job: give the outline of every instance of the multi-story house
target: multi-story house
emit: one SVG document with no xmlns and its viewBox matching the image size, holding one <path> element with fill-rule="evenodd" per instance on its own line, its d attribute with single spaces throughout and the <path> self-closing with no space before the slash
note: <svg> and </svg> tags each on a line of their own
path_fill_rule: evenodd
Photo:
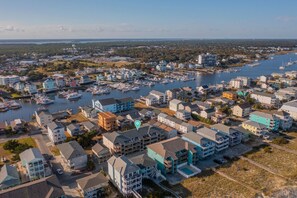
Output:
<svg viewBox="0 0 297 198">
<path fill-rule="evenodd" d="M 118 99 L 111 98 L 96 100 L 98 101 L 93 100 L 93 108 L 100 112 L 104 112 L 108 111 L 113 113 L 117 113 L 132 110 L 134 107 L 134 102 L 133 98 L 129 97 L 128 98 L 124 98 Z"/>
<path fill-rule="evenodd" d="M 82 132 L 80 126 L 77 124 L 72 123 L 66 126 L 66 130 L 69 135 L 73 137 L 73 136 L 77 136 L 81 134 Z"/>
<path fill-rule="evenodd" d="M 146 179 L 156 178 L 158 175 L 157 167 L 157 163 L 152 159 L 145 153 L 146 154 L 141 153 L 143 154 L 134 155 L 136 156 L 129 157 L 129 160 L 133 162 L 133 164 L 137 165 L 140 169 L 140 172 L 142 176 L 142 178 L 148 178 Z"/>
<path fill-rule="evenodd" d="M 182 101 L 175 99 L 174 99 L 170 101 L 169 104 L 169 109 L 176 112 L 177 111 L 181 108 L 179 108 L 180 104 L 182 104 Z"/>
<path fill-rule="evenodd" d="M 43 83 L 43 90 L 46 92 L 56 91 L 57 89 L 57 87 L 55 81 L 51 78 L 46 79 Z"/>
<path fill-rule="evenodd" d="M 20 153 L 20 158 L 22 166 L 25 167 L 27 174 L 30 180 L 34 180 L 40 178 L 45 177 L 45 170 L 44 163 L 45 161 L 42 155 L 38 149 L 36 148 L 30 148 Z"/>
<path fill-rule="evenodd" d="M 69 168 L 76 170 L 83 169 L 87 166 L 87 162 L 88 158 L 86 153 L 79 143 L 76 141 L 71 141 L 61 144 L 57 145 L 57 146 L 60 151 L 61 156 L 62 158 Z"/>
<path fill-rule="evenodd" d="M 185 110 L 178 110 L 177 112 L 176 110 L 175 116 L 179 119 L 186 121 L 190 119 L 191 117 L 191 113 Z"/>
<path fill-rule="evenodd" d="M 234 116 L 241 117 L 245 117 L 249 115 L 251 110 L 251 106 L 247 103 L 243 103 L 243 104 L 236 105 L 232 108 L 232 112 Z"/>
<path fill-rule="evenodd" d="M 39 126 L 43 127 L 47 127 L 47 125 L 53 121 L 53 117 L 49 112 L 48 110 L 38 110 L 40 111 L 35 111 L 35 114 L 36 120 L 39 125 Z"/>
<path fill-rule="evenodd" d="M 98 123 L 100 127 L 107 131 L 112 131 L 117 129 L 117 116 L 110 112 L 101 112 L 99 113 L 98 114 Z"/>
<path fill-rule="evenodd" d="M 166 93 L 164 93 L 154 90 L 152 90 L 146 98 L 146 105 L 149 106 L 164 104 L 167 104 L 168 103 L 168 99 Z"/>
<path fill-rule="evenodd" d="M 119 190 L 124 196 L 131 195 L 134 191 L 138 192 L 137 191 L 142 189 L 142 175 L 140 171 L 140 168 L 131 161 L 125 156 L 115 157 L 117 156 L 112 156 L 108 161 L 108 174 L 112 182 Z"/>
<path fill-rule="evenodd" d="M 289 113 L 286 112 L 281 110 L 282 111 L 277 111 L 272 114 L 277 117 L 280 121 L 279 127 L 283 130 L 287 130 L 291 128 L 293 123 L 293 120 Z"/>
<path fill-rule="evenodd" d="M 168 99 L 169 100 L 176 99 L 178 95 L 178 94 L 180 91 L 180 89 L 176 88 L 175 89 L 167 90 L 165 91 L 167 92 L 165 92 Z"/>
<path fill-rule="evenodd" d="M 211 66 L 216 66 L 217 64 L 217 55 L 206 53 L 208 54 L 200 54 L 198 57 L 198 64 L 201 65 L 208 67 Z"/>
<path fill-rule="evenodd" d="M 162 113 L 161 112 L 158 116 L 158 121 L 164 124 L 173 128 L 182 133 L 187 133 L 194 130 L 192 125 L 182 121 L 183 120 L 177 119 L 179 118 L 172 117 L 166 114 Z"/>
<path fill-rule="evenodd" d="M 254 92 L 249 96 L 253 99 L 255 99 L 255 101 L 260 103 L 265 106 L 278 106 L 279 102 L 279 101 L 274 94 L 272 94 L 261 92 Z"/>
<path fill-rule="evenodd" d="M 92 174 L 90 175 L 77 180 L 76 181 L 77 185 L 82 196 L 82 197 L 87 198 L 92 198 L 103 197 L 105 192 L 104 190 L 109 186 L 108 180 L 102 173 L 98 173 L 96 174 Z"/>
<path fill-rule="evenodd" d="M 52 143 L 56 144 L 64 142 L 66 139 L 65 133 L 65 129 L 63 125 L 61 123 L 57 122 L 52 122 L 47 125 L 48 135 L 49 138 Z"/>
<path fill-rule="evenodd" d="M 30 94 L 34 94 L 38 92 L 37 87 L 35 84 L 28 82 L 26 83 L 25 84 L 24 91 L 29 93 Z"/>
<path fill-rule="evenodd" d="M 195 147 L 198 152 L 198 155 L 199 159 L 203 159 L 209 156 L 212 156 L 215 152 L 215 146 L 216 144 L 210 140 L 198 134 L 193 132 L 188 132 L 190 133 L 184 134 L 182 135 L 182 139 L 191 143 L 195 145 L 197 147 Z"/>
<path fill-rule="evenodd" d="M 261 112 L 259 111 L 254 111 L 256 112 L 252 112 L 249 117 L 249 120 L 265 125 L 268 130 L 275 131 L 279 129 L 279 126 L 280 122 L 279 118 L 274 115 L 270 113 Z"/>
<path fill-rule="evenodd" d="M 229 99 L 230 100 L 236 100 L 237 98 L 237 94 L 233 92 L 228 91 L 224 91 L 226 92 L 223 92 L 222 97 L 225 98 Z"/>
<path fill-rule="evenodd" d="M 198 152 L 195 148 L 195 145 L 182 139 L 183 138 L 176 137 L 153 144 L 147 146 L 147 153 L 149 157 L 156 161 L 158 170 L 161 170 L 162 175 L 166 176 L 177 172 L 181 174 L 186 177 L 190 177 L 201 172 L 193 165 L 197 164 L 199 158 L 198 156 Z"/>
<path fill-rule="evenodd" d="M 297 121 L 297 100 L 294 100 L 283 104 L 281 108 L 279 109 L 282 110 L 290 114 L 291 117 L 296 121 Z"/>
<path fill-rule="evenodd" d="M 216 124 L 211 126 L 211 129 L 224 134 L 228 136 L 229 138 L 229 144 L 230 146 L 234 146 L 241 143 L 242 139 L 242 133 L 236 130 L 236 129 L 229 126 L 227 126 L 223 124 Z"/>
<path fill-rule="evenodd" d="M 111 156 L 111 154 L 108 148 L 107 148 L 99 143 L 96 143 L 92 148 L 92 150 L 93 154 L 97 157 L 98 161 L 99 165 L 100 164 L 107 161 Z"/>
<path fill-rule="evenodd" d="M 229 146 L 229 137 L 226 135 L 220 132 L 218 132 L 214 130 L 204 127 L 199 129 L 198 128 L 197 133 L 200 135 L 212 141 L 216 144 L 215 147 L 215 151 L 218 152 L 222 151 L 228 148 Z"/>
<path fill-rule="evenodd" d="M 66 86 L 66 82 L 64 78 L 65 77 L 57 77 L 55 80 L 56 85 L 58 88 L 62 88 Z"/>
<path fill-rule="evenodd" d="M 267 130 L 266 126 L 257 122 L 252 121 L 250 120 L 246 120 L 248 121 L 244 121 L 242 124 L 242 128 L 243 128 L 259 136 L 259 135 L 263 134 L 264 131 L 268 131 Z"/>
<path fill-rule="evenodd" d="M 111 153 L 119 155 L 125 155 L 133 153 L 144 150 L 146 146 L 153 143 L 158 142 L 165 139 L 165 134 L 164 130 L 161 129 L 153 126 L 145 126 L 138 129 L 133 129 L 123 132 L 117 132 L 107 133 L 103 134 L 103 144 L 109 149 Z"/>
</svg>

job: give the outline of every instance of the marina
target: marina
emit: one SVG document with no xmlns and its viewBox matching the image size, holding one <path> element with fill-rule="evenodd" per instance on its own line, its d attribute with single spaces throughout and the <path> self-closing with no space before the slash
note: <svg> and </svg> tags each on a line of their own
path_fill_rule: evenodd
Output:
<svg viewBox="0 0 297 198">
<path fill-rule="evenodd" d="M 231 68 L 218 72 L 208 73 L 194 72 L 192 77 L 173 76 L 171 73 L 163 79 L 157 77 L 144 80 L 136 80 L 130 83 L 115 83 L 110 86 L 105 85 L 91 87 L 84 91 L 79 91 L 75 94 L 71 91 L 65 91 L 46 94 L 48 100 L 53 100 L 54 105 L 48 104 L 48 108 L 52 113 L 66 109 L 72 109 L 74 113 L 78 111 L 78 107 L 81 106 L 91 105 L 92 99 L 99 99 L 112 97 L 116 98 L 120 96 L 123 97 L 131 97 L 136 99 L 146 95 L 153 89 L 163 92 L 169 89 L 184 87 L 197 87 L 203 85 L 212 85 L 219 84 L 222 82 L 228 82 L 232 79 L 238 76 L 244 76 L 252 78 L 256 78 L 262 75 L 269 75 L 273 73 L 284 73 L 288 71 L 297 71 L 297 55 L 294 53 L 283 55 L 277 55 L 272 59 L 258 61 L 259 65 L 256 67 L 252 67 L 248 65 L 242 66 L 244 67 Z M 26 100 L 18 100 L 17 103 L 21 105 L 22 109 L 18 106 L 13 106 L 10 108 L 3 108 L 3 104 L 0 103 L 0 120 L 6 121 L 10 121 L 14 119 L 19 118 L 29 121 L 34 113 L 41 106 L 33 100 L 30 101 Z M 295 62 L 291 66 L 287 66 L 281 71 L 279 67 L 284 63 L 288 63 L 290 61 Z M 13 114 L 8 111 L 12 108 L 15 109 Z"/>
</svg>

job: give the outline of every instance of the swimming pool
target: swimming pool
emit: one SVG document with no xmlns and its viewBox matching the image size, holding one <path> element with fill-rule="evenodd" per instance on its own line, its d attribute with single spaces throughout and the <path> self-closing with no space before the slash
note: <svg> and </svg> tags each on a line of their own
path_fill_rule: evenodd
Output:
<svg viewBox="0 0 297 198">
<path fill-rule="evenodd" d="M 188 175 L 192 175 L 194 172 L 188 168 L 187 167 L 183 167 L 185 168 L 180 169 L 181 171 Z"/>
</svg>

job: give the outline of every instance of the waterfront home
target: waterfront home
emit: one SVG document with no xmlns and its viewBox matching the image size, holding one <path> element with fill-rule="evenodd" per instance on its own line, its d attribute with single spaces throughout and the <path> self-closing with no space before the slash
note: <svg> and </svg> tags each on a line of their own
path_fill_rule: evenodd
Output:
<svg viewBox="0 0 297 198">
<path fill-rule="evenodd" d="M 243 81 L 239 79 L 232 79 L 231 81 L 230 79 L 229 86 L 231 88 L 239 89 L 243 88 Z"/>
<path fill-rule="evenodd" d="M 277 117 L 280 121 L 279 127 L 283 130 L 287 130 L 291 128 L 293 123 L 293 120 L 289 113 L 288 113 L 284 111 L 280 110 L 281 111 L 276 111 L 272 114 Z"/>
<path fill-rule="evenodd" d="M 95 155 L 97 159 L 99 164 L 100 164 L 107 161 L 111 156 L 111 154 L 108 148 L 104 146 L 99 143 L 97 143 L 92 147 L 92 151 L 94 155 Z"/>
<path fill-rule="evenodd" d="M 13 89 L 19 92 L 24 92 L 25 84 L 24 82 L 17 82 L 15 83 L 10 85 Z"/>
<path fill-rule="evenodd" d="M 97 115 L 98 111 L 94 108 L 90 106 L 83 106 L 78 108 L 80 109 L 80 110 L 83 115 L 87 118 L 93 118 L 97 117 Z"/>
<path fill-rule="evenodd" d="M 0 190 L 1 190 L 18 185 L 22 182 L 20 182 L 20 177 L 16 167 L 8 164 L 4 164 L 1 169 L 0 174 Z"/>
<path fill-rule="evenodd" d="M 168 103 L 168 99 L 166 94 L 155 90 L 151 90 L 153 91 L 150 91 L 149 95 L 145 98 L 146 102 L 147 107 L 148 106 L 152 106 L 157 105 L 166 104 Z"/>
<path fill-rule="evenodd" d="M 46 197 L 50 198 L 63 197 L 65 196 L 65 194 L 59 182 L 59 181 L 55 175 L 51 175 L 53 176 L 43 178 L 29 182 L 24 183 L 4 190 L 0 191 L 0 197 L 3 198 L 16 198 L 20 197 L 29 198 L 42 198 Z"/>
<path fill-rule="evenodd" d="M 191 117 L 191 113 L 185 110 L 179 110 L 177 111 L 176 111 L 175 115 L 178 119 L 186 121 L 190 119 Z"/>
<path fill-rule="evenodd" d="M 146 146 L 153 143 L 158 142 L 165 139 L 165 134 L 164 130 L 161 129 L 153 126 L 144 126 L 138 129 L 133 129 L 123 132 L 115 132 L 107 133 L 103 134 L 103 144 L 109 149 L 111 153 L 119 155 L 125 155 L 133 153 L 144 150 Z"/>
<path fill-rule="evenodd" d="M 40 152 L 39 149 L 35 148 L 31 148 L 22 152 L 19 156 L 20 156 L 21 164 L 26 170 L 26 174 L 29 178 L 30 180 L 34 180 L 40 178 L 45 177 L 45 171 L 44 162 L 45 162 L 44 158 Z"/>
<path fill-rule="evenodd" d="M 215 152 L 215 146 L 216 144 L 210 140 L 202 136 L 197 133 L 191 132 L 182 135 L 182 139 L 193 144 L 198 152 L 198 155 L 199 159 L 203 159 L 209 156 L 212 156 Z"/>
<path fill-rule="evenodd" d="M 20 77 L 16 75 L 11 75 L 3 76 L 5 75 L 0 75 L 0 85 L 6 86 L 13 85 L 15 83 L 20 82 Z"/>
<path fill-rule="evenodd" d="M 38 92 L 37 87 L 36 85 L 30 82 L 26 82 L 25 84 L 24 91 L 32 95 L 32 94 L 36 94 Z"/>
<path fill-rule="evenodd" d="M 222 151 L 228 148 L 229 146 L 229 137 L 226 135 L 220 132 L 218 132 L 214 130 L 204 127 L 202 128 L 201 128 L 196 131 L 197 133 L 198 134 L 212 141 L 216 144 L 215 147 L 215 151 L 218 152 Z"/>
<path fill-rule="evenodd" d="M 283 99 L 290 100 L 292 100 L 297 98 L 297 87 L 288 87 L 286 88 L 280 89 L 275 93 L 277 98 L 279 94 L 281 96 L 285 95 L 287 97 Z"/>
<path fill-rule="evenodd" d="M 182 103 L 182 101 L 175 99 L 174 99 L 170 101 L 169 104 L 169 109 L 176 112 L 177 111 L 181 109 L 179 107 Z"/>
<path fill-rule="evenodd" d="M 98 115 L 98 125 L 103 129 L 106 131 L 112 131 L 117 129 L 118 128 L 116 120 L 117 122 L 117 117 L 116 115 L 110 112 L 99 112 Z"/>
<path fill-rule="evenodd" d="M 202 54 L 198 55 L 198 63 L 199 65 L 203 65 L 205 67 L 209 67 L 216 66 L 217 64 L 217 55 L 211 54 L 209 53 L 205 53 L 207 54 Z"/>
<path fill-rule="evenodd" d="M 66 139 L 65 133 L 65 129 L 63 125 L 61 123 L 57 122 L 52 122 L 47 125 L 48 136 L 51 142 L 55 144 L 58 144 L 64 142 Z"/>
<path fill-rule="evenodd" d="M 66 86 L 66 82 L 64 78 L 65 77 L 57 77 L 56 79 L 55 77 L 55 82 L 57 87 L 60 88 L 62 88 Z"/>
<path fill-rule="evenodd" d="M 216 124 L 211 126 L 211 129 L 224 134 L 228 136 L 229 138 L 229 144 L 230 146 L 234 146 L 241 143 L 242 138 L 242 134 L 234 128 L 229 126 L 227 126 L 223 124 Z"/>
<path fill-rule="evenodd" d="M 118 113 L 120 112 L 132 110 L 134 107 L 134 102 L 133 98 L 129 97 L 127 98 L 116 99 L 112 98 L 100 99 L 95 101 L 95 100 L 92 101 L 93 105 L 93 109 L 94 108 L 98 111 L 102 112 L 108 111 L 114 113 Z"/>
<path fill-rule="evenodd" d="M 279 129 L 279 126 L 280 122 L 279 118 L 274 115 L 270 113 L 267 113 L 259 111 L 255 111 L 255 112 L 250 113 L 249 120 L 265 125 L 268 130 L 275 131 Z"/>
<path fill-rule="evenodd" d="M 19 119 L 15 119 L 10 122 L 10 126 L 13 131 L 19 132 L 23 132 L 26 128 L 26 122 L 23 120 Z"/>
<path fill-rule="evenodd" d="M 117 156 L 112 156 L 108 161 L 108 174 L 111 181 L 119 190 L 124 196 L 131 194 L 135 191 L 141 190 L 142 188 L 142 175 L 140 171 L 140 168 L 131 161 L 125 156 L 115 157 Z"/>
<path fill-rule="evenodd" d="M 173 88 L 175 89 L 168 90 L 167 89 L 165 93 L 168 99 L 169 100 L 176 99 L 178 97 L 179 93 L 181 90 L 178 88 Z"/>
<path fill-rule="evenodd" d="M 72 141 L 57 145 L 58 148 L 60 152 L 62 158 L 69 168 L 76 170 L 86 168 L 88 158 L 86 153 L 79 143 L 76 141 Z"/>
<path fill-rule="evenodd" d="M 232 113 L 234 116 L 241 117 L 245 117 L 249 115 L 251 110 L 251 106 L 247 103 L 243 103 L 241 104 L 235 105 L 232 109 Z"/>
<path fill-rule="evenodd" d="M 149 157 L 156 161 L 158 170 L 160 170 L 162 175 L 166 176 L 173 174 L 178 173 L 188 178 L 197 174 L 201 171 L 193 165 L 198 164 L 198 152 L 195 148 L 195 145 L 182 139 L 183 138 L 176 137 L 153 144 L 147 146 L 147 153 Z"/>
<path fill-rule="evenodd" d="M 43 89 L 45 92 L 49 92 L 56 91 L 57 89 L 57 87 L 55 81 L 51 78 L 47 78 L 43 83 Z"/>
<path fill-rule="evenodd" d="M 262 105 L 271 107 L 272 106 L 278 106 L 279 102 L 275 95 L 273 94 L 271 94 L 263 92 L 258 92 L 256 91 L 254 92 L 249 96 L 253 99 L 255 99 L 255 101 L 261 103 Z"/>
<path fill-rule="evenodd" d="M 150 179 L 159 177 L 158 176 L 158 174 L 157 163 L 145 153 L 146 154 L 140 154 L 130 157 L 129 158 L 129 159 L 132 163 L 136 165 L 140 168 L 140 172 L 143 178 Z"/>
<path fill-rule="evenodd" d="M 163 113 L 160 113 L 157 118 L 159 122 L 160 122 L 177 130 L 178 132 L 185 133 L 192 131 L 193 131 L 193 126 L 179 119 L 168 115 Z"/>
<path fill-rule="evenodd" d="M 297 121 L 297 100 L 292 100 L 294 101 L 291 101 L 284 103 L 280 109 L 281 110 L 282 110 L 290 114 L 291 117 L 296 121 Z"/>
<path fill-rule="evenodd" d="M 88 176 L 76 180 L 77 185 L 81 194 L 84 198 L 92 198 L 99 197 L 103 196 L 105 190 L 109 185 L 108 181 L 110 181 L 101 173 L 95 173 L 97 174 L 92 174 Z"/>
<path fill-rule="evenodd" d="M 73 136 L 77 136 L 81 134 L 83 132 L 80 130 L 80 126 L 78 124 L 74 124 L 72 123 L 66 126 L 66 130 L 69 135 L 73 137 Z"/>
<path fill-rule="evenodd" d="M 91 82 L 95 82 L 89 77 L 90 76 L 84 75 L 80 77 L 80 81 L 79 84 L 83 85 L 93 83 Z"/>
<path fill-rule="evenodd" d="M 267 131 L 266 125 L 258 123 L 259 122 L 250 121 L 252 120 L 246 120 L 248 121 L 244 121 L 242 124 L 242 128 L 243 128 L 259 136 L 259 135 L 263 134 L 263 132 Z"/>
</svg>

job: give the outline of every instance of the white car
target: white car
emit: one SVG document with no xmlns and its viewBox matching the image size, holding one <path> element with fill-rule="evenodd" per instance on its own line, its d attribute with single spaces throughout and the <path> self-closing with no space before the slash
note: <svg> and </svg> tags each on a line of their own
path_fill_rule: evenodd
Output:
<svg viewBox="0 0 297 198">
<path fill-rule="evenodd" d="M 62 169 L 57 169 L 56 172 L 60 175 L 62 175 L 64 173 Z"/>
</svg>

